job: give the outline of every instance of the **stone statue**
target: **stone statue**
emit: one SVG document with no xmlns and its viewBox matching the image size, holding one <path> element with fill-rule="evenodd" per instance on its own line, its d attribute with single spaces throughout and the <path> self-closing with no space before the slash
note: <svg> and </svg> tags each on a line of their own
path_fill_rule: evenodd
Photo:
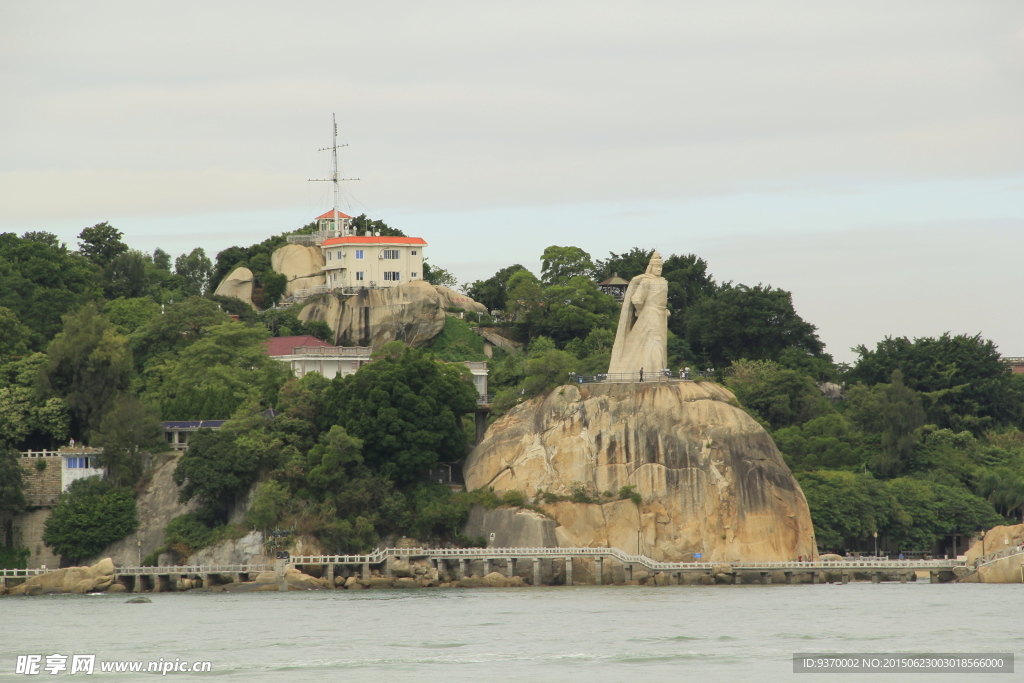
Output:
<svg viewBox="0 0 1024 683">
<path fill-rule="evenodd" d="M 668 282 L 661 277 L 662 259 L 656 250 L 651 258 L 646 272 L 633 278 L 630 282 L 625 294 L 610 362 L 609 373 L 644 373 L 652 377 L 667 366 L 667 304 Z"/>
</svg>

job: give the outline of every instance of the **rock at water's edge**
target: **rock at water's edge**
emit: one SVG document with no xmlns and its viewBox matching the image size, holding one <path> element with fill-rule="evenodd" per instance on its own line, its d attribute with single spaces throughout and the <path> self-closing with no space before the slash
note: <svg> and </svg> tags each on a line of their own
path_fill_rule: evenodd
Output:
<svg viewBox="0 0 1024 683">
<path fill-rule="evenodd" d="M 632 484 L 644 499 L 639 507 L 628 499 L 605 504 L 554 503 L 543 508 L 560 524 L 555 530 L 559 546 L 615 547 L 666 561 L 691 561 L 699 551 L 703 561 L 785 561 L 816 557 L 812 524 L 804 495 L 767 432 L 735 404 L 733 394 L 713 383 L 567 385 L 520 405 L 494 423 L 466 461 L 464 472 L 468 490 L 492 485 L 498 495 L 514 488 L 530 496 L 539 489 L 568 497 L 574 482 L 580 482 L 592 493 L 618 490 Z"/>
</svg>

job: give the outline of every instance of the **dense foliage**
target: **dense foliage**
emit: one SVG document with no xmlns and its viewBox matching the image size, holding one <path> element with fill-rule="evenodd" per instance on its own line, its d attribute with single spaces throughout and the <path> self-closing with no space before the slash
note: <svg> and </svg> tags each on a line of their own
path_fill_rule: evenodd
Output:
<svg viewBox="0 0 1024 683">
<path fill-rule="evenodd" d="M 111 482 L 94 478 L 76 480 L 59 499 L 45 523 L 43 537 L 44 543 L 48 546 L 66 562 L 76 563 L 96 555 L 112 542 L 119 540 L 138 529 L 138 520 L 134 494 L 130 488 L 113 486 Z"/>
<path fill-rule="evenodd" d="M 149 255 L 132 249 L 110 223 L 99 223 L 80 232 L 77 252 L 47 233 L 0 234 L 0 510 L 17 511 L 25 506 L 18 449 L 56 447 L 71 439 L 105 448 L 106 482 L 76 483 L 56 508 L 47 541 L 70 558 L 84 558 L 135 527 L 132 488 L 145 481 L 141 454 L 164 447 L 159 420 L 228 419 L 222 431 L 198 432 L 175 474 L 184 500 L 198 500 L 199 509 L 168 527 L 168 544 L 184 554 L 233 532 L 227 522 L 239 503 L 248 500 L 247 525 L 315 534 L 330 551 L 361 551 L 394 534 L 455 541 L 471 504 L 520 504 L 522 496 L 498 501 L 486 492 L 454 494 L 424 477 L 431 466 L 463 460 L 468 440 L 462 420 L 476 408 L 476 393 L 460 361 L 487 361 L 494 417 L 577 376 L 606 372 L 620 308 L 613 295 L 597 284 L 615 275 L 628 280 L 646 270 L 652 250 L 637 248 L 599 260 L 579 246 L 549 246 L 540 256 L 539 276 L 517 263 L 465 288 L 495 316 L 447 317 L 443 331 L 422 351 L 390 344 L 355 375 L 328 381 L 313 373 L 298 381 L 262 351 L 268 338 L 308 334 L 333 344 L 335 334 L 326 323 L 299 321 L 300 305 L 274 309 L 288 283 L 272 266 L 272 253 L 287 242 L 287 232 L 251 246 L 228 247 L 212 258 L 198 248 L 174 256 L 159 248 Z M 994 344 L 978 335 L 896 338 L 857 348 L 858 361 L 849 367 L 834 364 L 812 326 L 798 315 L 789 292 L 774 287 L 714 281 L 706 261 L 693 254 L 663 254 L 663 275 L 669 283 L 669 367 L 707 370 L 733 391 L 742 407 L 768 429 L 805 491 L 822 549 L 870 551 L 877 535 L 882 550 L 962 551 L 963 538 L 983 527 L 1024 515 L 1024 375 L 1011 374 Z M 214 295 L 217 284 L 239 265 L 253 271 L 255 305 Z M 455 288 L 456 276 L 441 267 L 423 267 L 427 281 Z M 353 221 L 360 232 L 403 233 L 363 215 Z M 487 348 L 475 325 L 485 326 L 508 342 Z"/>
</svg>

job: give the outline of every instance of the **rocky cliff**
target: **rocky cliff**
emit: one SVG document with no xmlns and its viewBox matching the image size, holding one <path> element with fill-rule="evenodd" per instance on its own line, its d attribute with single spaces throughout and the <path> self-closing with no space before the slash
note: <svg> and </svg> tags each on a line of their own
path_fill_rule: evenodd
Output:
<svg viewBox="0 0 1024 683">
<path fill-rule="evenodd" d="M 337 343 L 342 345 L 371 346 L 376 350 L 389 341 L 400 340 L 411 346 L 422 346 L 438 335 L 444 326 L 445 309 L 454 306 L 469 310 L 484 309 L 482 305 L 443 287 L 436 287 L 422 280 L 384 289 L 365 289 L 354 295 L 343 296 L 332 293 L 321 295 L 305 306 L 298 316 L 303 321 L 317 320 L 327 322 L 335 332 Z"/>
<path fill-rule="evenodd" d="M 494 423 L 468 458 L 464 470 L 468 489 L 491 486 L 499 495 L 512 488 L 531 496 L 539 489 L 567 497 L 577 481 L 593 494 L 632 485 L 644 500 L 639 506 L 627 499 L 603 504 L 556 502 L 543 508 L 558 524 L 555 531 L 559 546 L 612 546 L 667 561 L 691 561 L 700 552 L 704 561 L 783 561 L 816 556 L 811 519 L 803 494 L 767 432 L 735 404 L 732 394 L 716 384 L 715 383 L 567 385 L 517 407 Z"/>
</svg>

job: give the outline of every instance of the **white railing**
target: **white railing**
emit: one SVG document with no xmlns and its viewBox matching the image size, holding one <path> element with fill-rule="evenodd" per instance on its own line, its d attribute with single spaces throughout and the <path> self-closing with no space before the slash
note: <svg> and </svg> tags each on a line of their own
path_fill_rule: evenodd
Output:
<svg viewBox="0 0 1024 683">
<path fill-rule="evenodd" d="M 372 347 L 316 347 L 300 346 L 292 348 L 292 355 L 340 356 L 349 357 L 364 357 L 369 358 L 372 353 Z"/>
<path fill-rule="evenodd" d="M 494 394 L 483 394 L 478 396 L 478 405 L 484 406 L 489 405 L 493 402 Z"/>
</svg>

